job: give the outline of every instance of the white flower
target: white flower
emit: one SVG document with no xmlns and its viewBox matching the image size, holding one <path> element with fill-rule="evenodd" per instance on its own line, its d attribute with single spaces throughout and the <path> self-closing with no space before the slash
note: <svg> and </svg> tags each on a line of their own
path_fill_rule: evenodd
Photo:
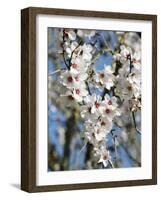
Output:
<svg viewBox="0 0 161 200">
<path fill-rule="evenodd" d="M 78 30 L 77 33 L 78 36 L 81 37 L 89 37 L 90 38 L 94 36 L 96 32 L 97 31 L 91 30 Z"/>
<path fill-rule="evenodd" d="M 76 33 L 71 29 L 67 28 L 65 29 L 64 30 L 65 34 L 67 34 L 67 36 L 68 36 L 70 40 L 75 40 L 76 38 Z"/>
<path fill-rule="evenodd" d="M 112 127 L 112 122 L 111 122 L 106 118 L 100 118 L 97 120 L 95 119 L 94 118 L 92 123 L 91 119 L 86 121 L 85 125 L 86 131 L 86 133 L 89 132 L 92 138 L 90 139 L 95 140 L 96 140 L 95 143 L 97 143 L 104 140 L 109 132 L 111 131 Z"/>
<path fill-rule="evenodd" d="M 79 73 L 75 71 L 70 70 L 71 73 L 75 82 L 77 82 L 79 83 L 77 84 L 82 84 L 80 83 L 79 82 L 83 82 L 84 81 L 88 78 L 88 74 L 86 73 Z"/>
<path fill-rule="evenodd" d="M 141 58 L 141 52 L 139 51 L 135 51 L 133 55 L 132 54 L 132 58 L 133 62 L 140 62 Z"/>
<path fill-rule="evenodd" d="M 76 48 L 78 45 L 78 43 L 74 41 L 75 42 L 70 43 L 70 41 L 68 41 L 64 43 L 64 48 L 69 58 L 71 57 L 72 53 Z"/>
<path fill-rule="evenodd" d="M 84 131 L 85 136 L 89 143 L 94 144 L 92 145 L 96 147 L 97 145 L 98 147 L 98 141 L 97 141 L 94 133 L 95 121 L 94 124 L 91 120 L 90 118 L 90 120 L 86 120 L 84 124 L 85 128 L 85 133 Z"/>
<path fill-rule="evenodd" d="M 96 116 L 98 113 L 99 115 L 102 113 L 102 109 L 103 109 L 101 105 L 102 97 L 98 95 L 96 95 L 95 93 L 91 95 L 88 95 L 84 100 L 85 104 L 91 106 L 91 113 L 94 114 L 95 112 Z"/>
<path fill-rule="evenodd" d="M 141 65 L 140 61 L 135 61 L 134 59 L 133 63 L 133 67 L 135 67 L 131 70 L 133 71 L 133 69 L 134 69 L 140 72 L 141 74 Z"/>
<path fill-rule="evenodd" d="M 116 61 L 119 61 L 121 57 L 122 56 L 118 53 L 116 53 L 113 55 L 113 59 Z"/>
<path fill-rule="evenodd" d="M 88 63 L 91 61 L 92 57 L 92 52 L 93 48 L 90 44 L 86 44 L 86 43 L 80 46 L 75 50 L 73 55 L 73 59 L 78 58 L 80 58 L 84 61 Z"/>
<path fill-rule="evenodd" d="M 91 113 L 91 111 L 93 104 L 91 103 L 87 103 L 89 104 L 82 105 L 80 108 L 80 114 L 82 118 L 89 121 L 93 121 L 97 119 L 99 117 L 99 113 L 94 113 L 96 114 Z"/>
<path fill-rule="evenodd" d="M 114 60 L 119 60 L 123 65 L 120 70 L 120 71 L 124 71 L 124 74 L 130 71 L 130 67 L 133 67 L 140 71 L 141 69 L 141 51 L 139 50 L 134 51 L 134 53 L 132 53 L 132 49 L 130 47 L 126 47 L 123 45 L 119 48 L 121 49 L 120 53 L 117 53 L 113 56 Z"/>
<path fill-rule="evenodd" d="M 109 108 L 109 106 L 104 104 L 104 109 L 102 115 L 104 117 L 105 117 L 110 121 L 111 121 L 115 118 L 113 117 L 120 115 L 120 113 L 117 109 L 113 110 L 112 110 L 110 106 Z"/>
<path fill-rule="evenodd" d="M 133 97 L 134 93 L 133 85 L 130 83 L 128 79 L 124 78 L 120 77 L 122 78 L 118 78 L 117 81 L 118 81 L 116 85 L 115 92 L 121 99 L 129 100 L 130 99 Z"/>
<path fill-rule="evenodd" d="M 76 57 L 75 59 L 72 59 L 70 69 L 73 73 L 85 73 L 87 71 L 88 67 L 87 63 L 80 57 Z"/>
<path fill-rule="evenodd" d="M 141 105 L 140 101 L 136 98 L 135 99 L 131 99 L 129 102 L 129 106 L 131 110 L 131 111 L 135 112 L 141 109 Z"/>
<path fill-rule="evenodd" d="M 109 151 L 107 151 L 107 150 L 105 147 L 100 150 L 98 150 L 100 155 L 100 159 L 99 159 L 98 163 L 103 163 L 104 167 L 107 167 L 110 159 Z"/>
<path fill-rule="evenodd" d="M 98 145 L 98 142 L 95 137 L 93 132 L 89 131 L 85 131 L 84 134 L 84 135 L 88 142 L 94 146 L 95 147 L 99 146 Z"/>
<path fill-rule="evenodd" d="M 133 67 L 132 71 L 138 71 L 141 75 L 141 55 L 140 51 L 136 51 L 138 52 L 135 52 L 133 56 L 133 60 L 132 64 L 134 68 Z"/>
<path fill-rule="evenodd" d="M 123 45 L 121 45 L 120 48 L 121 49 L 120 53 L 121 57 L 120 55 L 120 61 L 121 63 L 125 63 L 126 61 L 131 60 L 132 51 L 130 47 L 126 47 Z"/>
<path fill-rule="evenodd" d="M 99 130 L 104 130 L 106 134 L 110 132 L 112 128 L 112 124 L 113 125 L 111 121 L 112 120 L 110 120 L 106 117 L 101 116 L 98 120 L 96 124 L 97 128 L 101 129 Z"/>
<path fill-rule="evenodd" d="M 60 82 L 65 86 L 68 88 L 73 88 L 75 83 L 75 81 L 72 73 L 70 72 L 72 71 L 66 70 L 64 71 L 62 71 L 60 77 Z"/>
<path fill-rule="evenodd" d="M 82 54 L 82 59 L 86 61 L 86 62 L 90 62 L 92 58 L 92 53 L 93 47 L 89 44 L 84 44 L 82 47 L 82 49 L 80 53 Z"/>
<path fill-rule="evenodd" d="M 106 66 L 105 64 L 105 67 L 103 71 L 99 72 L 98 71 L 94 77 L 96 82 L 102 83 L 100 84 L 104 86 L 108 89 L 109 91 L 112 86 L 113 88 L 114 82 L 115 77 L 114 77 L 112 69 L 111 71 L 111 66 Z"/>
<path fill-rule="evenodd" d="M 130 67 L 131 67 L 129 62 L 127 61 L 121 65 L 123 66 L 118 70 L 119 74 L 119 75 L 123 80 L 125 78 L 129 75 L 130 71 Z"/>
<path fill-rule="evenodd" d="M 97 142 L 99 142 L 105 139 L 105 138 L 107 134 L 106 130 L 103 128 L 101 128 L 97 126 L 94 127 L 94 132 L 93 133 L 95 138 Z"/>
<path fill-rule="evenodd" d="M 74 88 L 72 94 L 73 98 L 78 102 L 82 102 L 83 101 L 83 97 L 87 96 L 88 94 L 88 92 L 84 84 L 81 84 L 81 85 Z"/>
<path fill-rule="evenodd" d="M 96 143 L 104 140 L 107 134 L 111 131 L 112 127 L 112 122 L 106 117 L 96 117 L 96 116 L 94 113 L 93 115 L 91 114 L 89 119 L 86 118 L 85 125 L 85 133 L 88 135 L 88 139 L 93 141 L 90 142 L 97 144 Z"/>
<path fill-rule="evenodd" d="M 107 120 L 112 121 L 115 116 L 119 116 L 120 114 L 120 112 L 118 108 L 116 107 L 118 107 L 117 102 L 117 98 L 113 96 L 111 97 L 107 94 L 106 94 L 103 101 L 102 102 L 103 111 L 102 115 L 103 117 L 109 119 Z"/>
<path fill-rule="evenodd" d="M 86 86 L 83 81 L 80 85 L 74 85 L 76 86 L 72 88 L 66 92 L 66 94 L 60 96 L 63 96 L 71 98 L 71 99 L 74 98 L 76 102 L 82 102 L 84 97 L 88 95 L 88 91 L 87 91 Z"/>
<path fill-rule="evenodd" d="M 141 76 L 140 71 L 139 73 L 136 69 L 135 72 L 135 73 L 130 74 L 128 78 L 127 77 L 128 80 L 131 84 L 133 88 L 133 93 L 136 98 L 139 98 L 141 95 Z"/>
<path fill-rule="evenodd" d="M 117 102 L 117 98 L 114 96 L 110 97 L 107 93 L 104 98 L 103 104 L 104 102 L 106 106 L 112 110 L 115 110 L 118 106 Z"/>
<path fill-rule="evenodd" d="M 60 77 L 61 80 L 60 80 L 63 85 L 70 89 L 71 88 L 77 87 L 79 85 L 88 78 L 88 74 L 86 73 L 81 73 L 81 74 L 76 71 L 68 70 L 64 70 L 66 71 L 62 71 Z"/>
<path fill-rule="evenodd" d="M 78 83 L 69 88 L 68 86 L 69 91 L 68 89 L 67 92 L 64 94 L 60 96 L 62 96 L 67 97 L 72 100 L 72 98 L 74 98 L 76 102 L 82 102 L 84 97 L 86 97 L 88 94 L 88 90 L 87 92 L 86 86 L 84 82 L 79 82 L 79 85 Z"/>
<path fill-rule="evenodd" d="M 106 128 L 106 126 L 104 125 L 99 126 L 98 124 L 95 124 L 89 121 L 86 121 L 85 124 L 85 134 L 87 139 L 88 137 L 88 141 L 94 145 L 95 146 L 97 146 L 99 142 L 103 141 L 106 137 L 109 132 Z"/>
</svg>

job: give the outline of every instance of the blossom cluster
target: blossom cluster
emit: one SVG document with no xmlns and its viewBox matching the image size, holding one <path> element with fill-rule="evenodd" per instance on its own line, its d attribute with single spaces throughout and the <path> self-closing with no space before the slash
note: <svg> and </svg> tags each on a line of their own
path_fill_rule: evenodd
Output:
<svg viewBox="0 0 161 200">
<path fill-rule="evenodd" d="M 103 70 L 99 71 L 93 70 L 92 79 L 89 70 L 92 66 L 92 60 L 95 53 L 94 47 L 90 44 L 83 42 L 78 42 L 77 37 L 93 37 L 96 31 L 86 31 L 78 30 L 77 32 L 72 29 L 63 29 L 60 33 L 60 38 L 63 58 L 66 68 L 61 70 L 60 78 L 60 82 L 66 89 L 66 93 L 60 95 L 78 103 L 80 108 L 80 115 L 84 122 L 84 134 L 87 141 L 93 146 L 94 154 L 97 158 L 97 163 L 103 163 L 103 167 L 107 167 L 110 161 L 110 153 L 107 147 L 107 137 L 111 132 L 115 118 L 122 115 L 123 111 L 122 107 L 127 103 L 129 107 L 129 110 L 133 112 L 140 108 L 141 104 L 141 58 L 140 49 L 132 49 L 126 44 L 121 44 L 118 51 L 113 53 L 113 66 L 105 65 Z M 92 92 L 90 90 L 90 85 L 97 88 L 102 89 L 102 93 Z"/>
</svg>

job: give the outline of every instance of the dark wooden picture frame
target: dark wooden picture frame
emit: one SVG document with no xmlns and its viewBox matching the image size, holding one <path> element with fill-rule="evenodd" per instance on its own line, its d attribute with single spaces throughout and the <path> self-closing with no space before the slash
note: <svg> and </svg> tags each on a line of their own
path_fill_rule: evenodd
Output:
<svg viewBox="0 0 161 200">
<path fill-rule="evenodd" d="M 21 189 L 28 192 L 40 192 L 51 191 L 64 190 L 87 189 L 101 188 L 112 187 L 133 186 L 140 185 L 150 185 L 157 184 L 157 16 L 153 15 L 121 13 L 103 12 L 92 11 L 72 10 L 57 9 L 47 8 L 37 8 L 31 7 L 22 10 L 21 13 Z M 146 20 L 152 22 L 152 179 L 140 180 L 121 181 L 89 183 L 56 185 L 42 186 L 37 186 L 36 183 L 36 66 L 36 16 L 39 14 L 72 16 L 102 18 L 126 19 L 131 20 Z"/>
</svg>

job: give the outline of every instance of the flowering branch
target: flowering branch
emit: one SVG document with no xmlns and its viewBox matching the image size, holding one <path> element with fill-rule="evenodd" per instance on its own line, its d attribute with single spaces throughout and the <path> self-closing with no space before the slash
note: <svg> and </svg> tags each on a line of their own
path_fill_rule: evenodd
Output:
<svg viewBox="0 0 161 200">
<path fill-rule="evenodd" d="M 51 76 L 61 72 L 61 69 L 57 69 L 59 70 L 55 70 L 55 71 L 50 73 L 48 76 Z"/>
<path fill-rule="evenodd" d="M 124 119 L 127 115 L 127 111 L 125 108 L 131 108 L 134 125 L 137 132 L 141 134 L 137 128 L 134 111 L 132 110 L 137 110 L 141 97 L 141 82 L 140 57 L 135 54 L 135 49 L 133 50 L 129 47 L 125 45 L 120 45 L 117 51 L 110 49 L 107 41 L 103 38 L 106 47 L 96 53 L 95 48 L 95 44 L 86 43 L 80 31 L 69 29 L 63 29 L 62 36 L 63 59 L 67 69 L 61 70 L 57 70 L 48 75 L 51 76 L 60 72 L 59 81 L 66 89 L 65 94 L 60 94 L 61 98 L 66 98 L 71 106 L 74 101 L 79 107 L 81 120 L 84 122 L 84 133 L 85 137 L 88 142 L 86 146 L 87 149 L 86 162 L 94 155 L 97 164 L 102 163 L 104 167 L 114 168 L 109 150 L 108 149 L 107 141 L 110 133 L 112 136 L 115 152 L 115 160 L 118 157 L 116 136 L 113 132 L 114 122 L 117 117 Z M 110 53 L 113 57 L 113 61 L 112 65 L 104 65 L 104 69 L 98 71 L 93 67 L 97 59 L 106 52 Z M 80 34 L 78 38 L 77 37 L 78 32 Z M 91 73 L 88 73 L 92 67 Z M 98 91 L 104 91 L 100 94 Z M 92 94 L 93 88 L 95 92 Z M 70 152 L 68 148 L 66 152 Z M 88 38 L 90 34 L 88 32 Z"/>
</svg>

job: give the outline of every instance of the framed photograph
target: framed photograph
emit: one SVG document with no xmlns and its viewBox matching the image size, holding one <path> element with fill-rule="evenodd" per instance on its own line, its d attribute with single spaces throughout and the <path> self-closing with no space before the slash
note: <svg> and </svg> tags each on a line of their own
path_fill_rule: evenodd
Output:
<svg viewBox="0 0 161 200">
<path fill-rule="evenodd" d="M 21 109 L 22 113 L 21 120 L 21 189 L 30 192 L 40 192 L 62 190 L 85 189 L 145 185 L 152 185 L 157 183 L 157 16 L 153 15 L 73 10 L 46 8 L 36 8 L 30 7 L 21 11 L 21 83 Z"/>
</svg>

